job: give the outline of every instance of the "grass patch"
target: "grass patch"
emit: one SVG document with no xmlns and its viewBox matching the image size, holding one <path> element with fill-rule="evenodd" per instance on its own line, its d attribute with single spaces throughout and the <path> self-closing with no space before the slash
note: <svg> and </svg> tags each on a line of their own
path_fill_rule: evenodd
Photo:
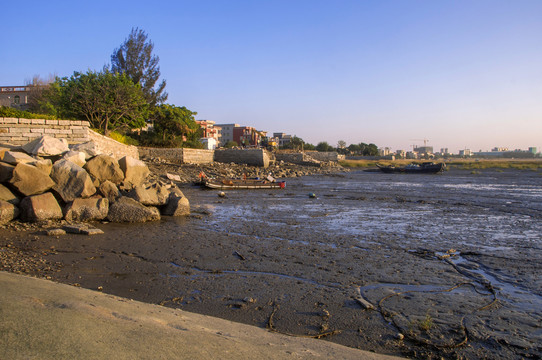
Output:
<svg viewBox="0 0 542 360">
<path fill-rule="evenodd" d="M 542 159 L 524 159 L 520 160 L 512 159 L 496 159 L 492 160 L 480 159 L 479 160 L 473 159 L 458 159 L 456 160 L 448 161 L 446 166 L 451 166 L 466 170 L 498 169 L 502 171 L 504 169 L 534 170 L 542 169 Z"/>
<path fill-rule="evenodd" d="M 416 163 L 420 164 L 427 161 L 432 161 L 436 163 L 442 162 L 446 163 L 447 168 L 451 167 L 470 171 L 489 169 L 496 169 L 500 171 L 507 169 L 532 170 L 536 171 L 542 168 L 542 159 L 449 159 L 445 160 L 441 159 L 431 160 L 422 160 L 401 159 L 397 160 L 343 160 L 338 163 L 341 165 L 350 168 L 368 168 L 375 167 L 377 163 L 384 165 L 404 166 L 412 163 Z"/>
<path fill-rule="evenodd" d="M 139 144 L 137 140 L 133 138 L 123 134 L 114 131 L 109 134 L 109 137 L 121 143 L 128 145 L 132 145 L 136 146 Z"/>
</svg>

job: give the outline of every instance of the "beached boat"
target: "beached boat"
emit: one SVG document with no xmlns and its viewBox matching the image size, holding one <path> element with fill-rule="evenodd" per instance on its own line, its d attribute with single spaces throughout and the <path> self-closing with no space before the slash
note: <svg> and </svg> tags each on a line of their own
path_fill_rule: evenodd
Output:
<svg viewBox="0 0 542 360">
<path fill-rule="evenodd" d="M 414 163 L 407 165 L 403 167 L 397 167 L 393 165 L 385 165 L 375 164 L 382 172 L 387 173 L 413 173 L 430 174 L 434 174 L 442 172 L 445 168 L 445 164 L 443 163 L 423 162 L 425 163 L 419 164 Z"/>
<path fill-rule="evenodd" d="M 257 179 L 243 179 L 245 180 L 237 179 L 207 179 L 207 178 L 203 180 L 203 185 L 209 188 L 225 190 L 230 189 L 281 189 L 285 188 L 285 182 L 281 181 L 277 182 L 273 181 Z"/>
</svg>

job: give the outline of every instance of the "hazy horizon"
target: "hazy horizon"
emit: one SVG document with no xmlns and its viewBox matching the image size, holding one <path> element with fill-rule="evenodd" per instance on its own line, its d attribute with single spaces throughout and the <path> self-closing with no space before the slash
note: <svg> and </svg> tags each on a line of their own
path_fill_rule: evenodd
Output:
<svg viewBox="0 0 542 360">
<path fill-rule="evenodd" d="M 542 1 L 428 1 L 229 1 L 166 1 L 155 7 L 144 1 L 94 2 L 88 4 L 59 1 L 52 3 L 29 1 L 17 16 L 5 16 L 0 76 L 2 86 L 22 85 L 36 75 L 46 78 L 51 74 L 70 77 L 74 71 L 99 70 L 110 63 L 110 56 L 135 26 L 144 30 L 155 45 L 154 54 L 160 57 L 161 78 L 167 81 L 168 102 L 198 112 L 196 118 L 212 120 L 218 123 L 237 123 L 273 133 L 282 132 L 300 137 L 313 145 L 324 140 L 335 147 L 340 139 L 348 144 L 364 142 L 407 151 L 414 145 L 423 146 L 424 140 L 437 151 L 445 147 L 455 154 L 461 149 L 488 151 L 495 147 L 526 150 L 530 147 L 542 148 L 542 21 Z"/>
</svg>

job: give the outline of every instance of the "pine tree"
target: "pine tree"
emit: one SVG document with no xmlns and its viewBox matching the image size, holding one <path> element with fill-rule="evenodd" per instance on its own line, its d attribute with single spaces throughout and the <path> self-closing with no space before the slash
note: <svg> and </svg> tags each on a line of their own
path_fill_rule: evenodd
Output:
<svg viewBox="0 0 542 360">
<path fill-rule="evenodd" d="M 119 48 L 115 49 L 111 57 L 112 66 L 110 71 L 127 74 L 136 84 L 141 84 L 143 92 L 148 103 L 153 107 L 165 101 L 168 95 L 164 90 L 167 82 L 164 79 L 155 89 L 155 85 L 160 76 L 159 57 L 152 54 L 154 45 L 148 38 L 148 36 L 143 30 L 136 28 L 132 28 L 130 35 Z"/>
</svg>

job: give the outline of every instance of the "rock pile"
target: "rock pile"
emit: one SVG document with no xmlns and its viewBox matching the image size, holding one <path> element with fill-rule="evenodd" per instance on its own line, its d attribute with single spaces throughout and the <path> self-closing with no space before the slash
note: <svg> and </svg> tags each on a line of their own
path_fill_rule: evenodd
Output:
<svg viewBox="0 0 542 360">
<path fill-rule="evenodd" d="M 98 153 L 95 145 L 91 142 L 74 146 L 70 149 L 65 140 L 47 136 L 43 136 L 19 148 L 0 148 L 0 226 L 18 218 L 26 222 L 37 222 L 63 219 L 68 222 L 85 222 L 103 220 L 115 222 L 139 222 L 159 220 L 161 215 L 176 216 L 188 215 L 190 211 L 189 201 L 173 183 L 150 177 L 150 172 L 145 162 L 126 156 L 118 161 L 110 156 Z"/>
</svg>

